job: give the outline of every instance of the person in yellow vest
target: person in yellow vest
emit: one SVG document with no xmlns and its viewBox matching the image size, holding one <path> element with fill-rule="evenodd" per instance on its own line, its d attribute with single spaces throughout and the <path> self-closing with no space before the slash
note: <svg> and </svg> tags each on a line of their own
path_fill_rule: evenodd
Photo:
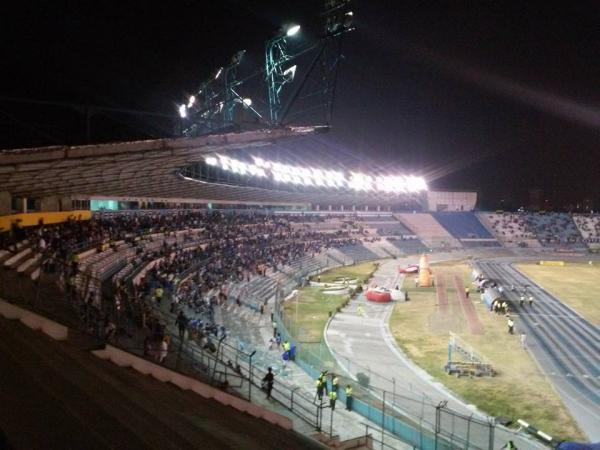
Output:
<svg viewBox="0 0 600 450">
<path fill-rule="evenodd" d="M 155 289 L 155 299 L 158 305 L 162 304 L 161 303 L 164 292 L 164 291 L 162 287 L 159 287 Z"/>
<path fill-rule="evenodd" d="M 357 311 L 358 315 L 363 316 L 364 316 L 364 313 L 363 308 L 361 304 L 360 303 L 357 307 Z"/>
<path fill-rule="evenodd" d="M 335 410 L 335 405 L 337 398 L 337 394 L 336 392 L 332 390 L 329 394 L 330 404 L 332 411 Z"/>
<path fill-rule="evenodd" d="M 465 294 L 467 299 L 469 298 L 470 290 L 469 286 L 468 288 L 467 286 L 465 289 Z"/>
<path fill-rule="evenodd" d="M 332 374 L 332 391 L 337 393 L 338 390 L 339 380 L 337 376 L 338 375 Z"/>
<path fill-rule="evenodd" d="M 347 411 L 351 411 L 352 409 L 352 403 L 353 399 L 352 394 L 353 394 L 351 385 L 347 385 L 345 389 L 346 403 L 346 409 Z"/>
<path fill-rule="evenodd" d="M 322 400 L 324 388 L 324 384 L 320 376 L 315 382 L 316 391 L 316 395 L 320 402 Z"/>
</svg>

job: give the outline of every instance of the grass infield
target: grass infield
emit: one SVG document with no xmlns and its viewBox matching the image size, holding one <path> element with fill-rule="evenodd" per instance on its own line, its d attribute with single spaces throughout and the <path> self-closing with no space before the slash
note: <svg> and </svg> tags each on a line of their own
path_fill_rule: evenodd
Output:
<svg viewBox="0 0 600 450">
<path fill-rule="evenodd" d="M 412 277 L 407 277 L 403 288 L 408 291 L 410 302 L 397 303 L 390 321 L 390 327 L 398 344 L 412 360 L 466 401 L 474 404 L 480 409 L 496 417 L 507 417 L 515 420 L 521 418 L 559 439 L 580 440 L 584 437 L 551 384 L 540 371 L 528 352 L 521 347 L 518 335 L 508 335 L 505 317 L 489 313 L 472 287 L 470 296 L 483 327 L 484 335 L 470 335 L 465 316 L 460 305 L 454 283 L 446 281 L 445 286 L 448 302 L 448 312 L 444 313 L 438 308 L 436 288 L 416 288 Z M 493 364 L 497 372 L 495 377 L 470 378 L 466 377 L 460 378 L 446 374 L 443 369 L 448 357 L 448 340 L 450 331 L 457 334 L 480 354 Z M 433 274 L 443 274 L 447 281 L 458 275 L 463 279 L 466 286 L 470 285 L 470 267 L 464 262 L 434 264 L 432 268 Z"/>
<path fill-rule="evenodd" d="M 524 274 L 541 287 L 558 298 L 596 326 L 600 325 L 600 300 L 598 296 L 598 280 L 600 280 L 600 264 L 592 265 L 580 263 L 567 263 L 563 266 L 544 266 L 527 263 L 515 265 Z"/>
</svg>

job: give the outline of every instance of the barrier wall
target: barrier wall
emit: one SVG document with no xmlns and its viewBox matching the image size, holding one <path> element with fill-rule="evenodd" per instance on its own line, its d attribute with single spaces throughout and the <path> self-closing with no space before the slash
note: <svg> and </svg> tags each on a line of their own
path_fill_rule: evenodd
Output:
<svg viewBox="0 0 600 450">
<path fill-rule="evenodd" d="M 19 225 L 22 227 L 37 226 L 40 220 L 43 220 L 44 224 L 53 224 L 65 222 L 70 219 L 81 220 L 91 220 L 91 211 L 85 210 L 78 210 L 74 211 L 54 212 L 25 213 L 0 216 L 0 232 L 11 230 L 11 225 L 18 220 L 20 220 Z"/>
<path fill-rule="evenodd" d="M 222 404 L 266 421 L 287 430 L 291 430 L 293 427 L 292 421 L 287 417 L 265 409 L 257 405 L 232 395 L 187 376 L 183 375 L 107 344 L 105 349 L 91 352 L 96 356 L 104 360 L 108 360 L 121 367 L 130 367 L 139 372 L 145 375 L 149 375 L 163 382 L 169 382 L 184 390 L 190 390 L 207 399 L 212 399 Z"/>
<path fill-rule="evenodd" d="M 28 327 L 37 331 L 41 331 L 55 340 L 66 340 L 68 337 L 68 328 L 65 326 L 52 321 L 32 312 L 1 300 L 0 301 L 0 314 L 6 318 L 12 320 L 18 320 Z"/>
</svg>

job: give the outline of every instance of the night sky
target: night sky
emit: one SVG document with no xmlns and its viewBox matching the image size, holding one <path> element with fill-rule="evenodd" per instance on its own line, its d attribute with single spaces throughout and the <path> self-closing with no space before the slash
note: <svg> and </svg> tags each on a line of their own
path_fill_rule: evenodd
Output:
<svg viewBox="0 0 600 450">
<path fill-rule="evenodd" d="M 479 190 L 483 208 L 526 205 L 529 188 L 542 188 L 549 207 L 559 208 L 589 198 L 600 208 L 600 8 L 596 1 L 564 2 L 560 8 L 539 2 L 413 2 L 353 0 L 357 30 L 343 38 L 344 55 L 337 90 L 332 131 L 301 144 L 348 158 L 348 165 L 370 159 L 383 166 L 392 164 L 410 172 L 426 174 L 433 188 Z M 0 51 L 3 82 L 0 86 L 0 148 L 84 143 L 84 119 L 79 108 L 8 101 L 12 99 L 60 102 L 174 114 L 176 102 L 180 102 L 239 49 L 248 49 L 244 70 L 253 71 L 262 65 L 264 43 L 284 23 L 297 22 L 303 25 L 301 38 L 312 39 L 317 31 L 321 1 L 138 2 L 84 1 L 20 2 L 0 18 Z M 167 136 L 174 131 L 167 121 L 161 117 L 103 114 L 93 115 L 93 140 L 97 142 Z"/>
</svg>

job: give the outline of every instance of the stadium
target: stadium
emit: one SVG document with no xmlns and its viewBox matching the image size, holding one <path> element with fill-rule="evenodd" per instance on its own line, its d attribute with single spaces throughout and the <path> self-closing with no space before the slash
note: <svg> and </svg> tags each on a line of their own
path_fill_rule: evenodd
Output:
<svg viewBox="0 0 600 450">
<path fill-rule="evenodd" d="M 295 43 L 302 26 L 287 22 L 266 41 L 259 69 L 248 76 L 242 63 L 251 52 L 240 51 L 173 106 L 175 132 L 147 139 L 114 139 L 0 149 L 0 449 L 40 448 L 391 449 L 598 449 L 600 438 L 600 312 L 596 293 L 600 270 L 600 215 L 589 209 L 483 208 L 480 190 L 443 187 L 429 165 L 410 170 L 368 152 L 354 152 L 335 143 L 335 95 L 346 95 L 337 84 L 344 58 L 341 43 L 361 31 L 354 4 L 348 0 L 328 0 L 320 10 L 319 31 L 310 42 Z"/>
</svg>

